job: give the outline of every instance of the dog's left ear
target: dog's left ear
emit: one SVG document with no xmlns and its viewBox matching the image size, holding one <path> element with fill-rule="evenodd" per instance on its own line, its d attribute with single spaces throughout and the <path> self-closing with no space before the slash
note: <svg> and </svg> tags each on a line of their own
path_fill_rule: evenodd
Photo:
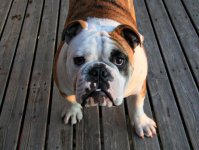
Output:
<svg viewBox="0 0 199 150">
<path fill-rule="evenodd" d="M 117 34 L 121 35 L 128 43 L 131 47 L 133 49 L 135 49 L 138 45 L 142 45 L 144 38 L 141 34 L 134 29 L 133 28 L 133 27 L 126 25 L 119 25 L 115 30 L 116 33 L 117 31 Z"/>
<path fill-rule="evenodd" d="M 87 26 L 87 22 L 86 22 L 82 20 L 76 20 L 74 21 L 73 21 L 66 25 L 66 26 L 63 31 L 62 36 L 62 41 L 64 41 L 68 44 L 72 39 L 73 38 L 79 33 L 83 30 L 82 29 L 86 28 Z"/>
</svg>

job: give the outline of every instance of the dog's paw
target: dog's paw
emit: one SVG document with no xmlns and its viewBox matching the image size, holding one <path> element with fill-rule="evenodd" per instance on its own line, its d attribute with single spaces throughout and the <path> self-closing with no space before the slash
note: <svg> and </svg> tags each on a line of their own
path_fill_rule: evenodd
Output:
<svg viewBox="0 0 199 150">
<path fill-rule="evenodd" d="M 135 130 L 138 136 L 142 138 L 144 138 L 144 136 L 150 137 L 154 137 L 152 136 L 156 135 L 156 127 L 157 129 L 156 123 L 145 114 L 140 115 L 142 116 L 135 116 L 134 119 L 134 124 Z"/>
<path fill-rule="evenodd" d="M 78 123 L 76 122 L 82 120 L 83 116 L 82 111 L 82 106 L 80 104 L 76 103 L 74 104 L 72 104 L 70 108 L 66 109 L 63 110 L 62 115 L 61 115 L 63 119 L 65 124 L 68 124 L 69 123 L 69 119 L 71 124 L 72 125 Z"/>
</svg>

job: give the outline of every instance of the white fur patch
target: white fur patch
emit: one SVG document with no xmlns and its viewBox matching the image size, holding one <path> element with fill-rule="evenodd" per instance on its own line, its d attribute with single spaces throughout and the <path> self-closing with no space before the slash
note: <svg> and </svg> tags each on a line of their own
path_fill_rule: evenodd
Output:
<svg viewBox="0 0 199 150">
<path fill-rule="evenodd" d="M 116 21 L 109 19 L 93 18 L 88 18 L 87 21 L 88 25 L 88 29 L 98 31 L 103 31 L 110 32 L 114 30 L 118 25 L 119 25 L 121 24 Z"/>
<path fill-rule="evenodd" d="M 69 119 L 70 120 L 72 121 L 70 122 L 72 125 L 78 123 L 76 122 L 82 120 L 83 117 L 82 112 L 82 108 L 80 104 L 76 103 L 72 103 L 70 108 L 68 109 L 64 109 L 62 113 L 62 117 L 64 118 L 64 123 L 67 124 L 69 123 Z"/>
<path fill-rule="evenodd" d="M 135 49 L 134 60 L 134 69 L 133 74 L 129 81 L 126 89 L 127 89 L 125 93 L 125 97 L 129 97 L 127 96 L 134 95 L 140 93 L 140 91 L 142 87 L 143 83 L 146 78 L 148 69 L 147 63 L 147 59 L 144 49 L 144 47 L 137 46 Z"/>
<path fill-rule="evenodd" d="M 134 123 L 135 130 L 139 137 L 140 136 L 142 138 L 144 138 L 144 135 L 148 137 L 153 137 L 156 133 L 156 129 L 157 127 L 155 122 L 151 119 L 144 113 L 142 115 L 138 116 L 134 115 L 133 119 Z"/>
</svg>

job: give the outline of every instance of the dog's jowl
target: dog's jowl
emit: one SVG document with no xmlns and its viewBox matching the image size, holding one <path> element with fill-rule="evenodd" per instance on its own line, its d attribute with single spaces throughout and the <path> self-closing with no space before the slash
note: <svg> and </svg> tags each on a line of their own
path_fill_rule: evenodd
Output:
<svg viewBox="0 0 199 150">
<path fill-rule="evenodd" d="M 68 110 L 64 110 L 62 114 L 65 123 L 68 123 L 71 119 L 71 124 L 75 124 L 82 119 L 82 111 L 83 107 L 86 107 L 98 105 L 111 107 L 121 105 L 124 98 L 135 94 L 136 99 L 132 100 L 133 106 L 133 123 L 138 135 L 143 138 L 145 136 L 151 137 L 156 134 L 156 123 L 145 114 L 143 108 L 146 91 L 147 60 L 143 44 L 144 37 L 139 33 L 137 28 L 133 0 L 100 0 L 96 1 L 92 0 L 78 0 L 80 1 L 69 0 L 69 10 L 62 36 L 62 40 L 56 55 L 54 65 L 54 78 L 61 95 L 70 102 L 71 106 Z"/>
</svg>

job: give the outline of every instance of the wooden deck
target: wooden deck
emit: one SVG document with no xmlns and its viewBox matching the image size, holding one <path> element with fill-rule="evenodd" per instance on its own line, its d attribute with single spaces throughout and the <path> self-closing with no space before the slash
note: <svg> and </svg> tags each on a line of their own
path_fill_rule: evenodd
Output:
<svg viewBox="0 0 199 150">
<path fill-rule="evenodd" d="M 122 106 L 113 108 L 95 107 L 84 109 L 84 119 L 78 124 L 74 126 L 64 125 L 60 115 L 62 110 L 66 103 L 60 96 L 53 82 L 52 75 L 52 69 L 54 53 L 60 40 L 60 36 L 67 13 L 67 0 L 0 0 L 0 150 L 27 149 L 37 150 L 46 149 L 56 150 L 60 149 L 69 150 L 131 150 L 137 149 L 144 150 L 156 150 L 160 149 L 169 150 L 199 150 L 199 38 L 199 0 L 135 0 L 136 13 L 140 32 L 144 35 L 146 48 L 149 62 L 149 70 L 147 86 L 148 94 L 145 104 L 145 109 L 148 114 L 156 120 L 158 127 L 158 135 L 151 139 L 149 138 L 141 139 L 136 136 L 132 127 L 130 124 L 132 115 L 131 101 L 127 100 Z"/>
</svg>

